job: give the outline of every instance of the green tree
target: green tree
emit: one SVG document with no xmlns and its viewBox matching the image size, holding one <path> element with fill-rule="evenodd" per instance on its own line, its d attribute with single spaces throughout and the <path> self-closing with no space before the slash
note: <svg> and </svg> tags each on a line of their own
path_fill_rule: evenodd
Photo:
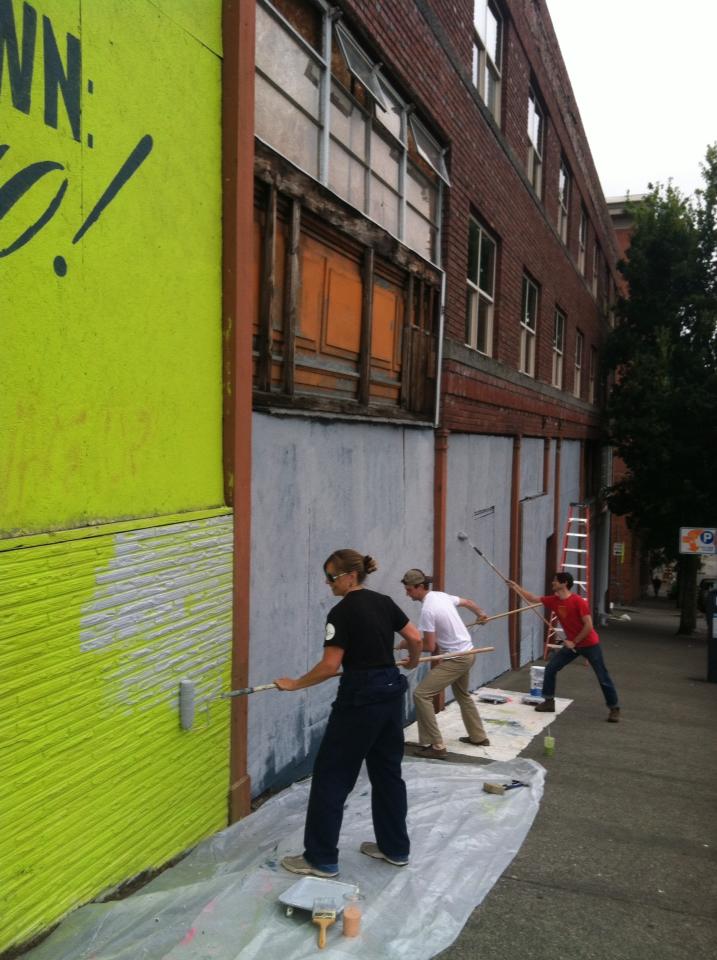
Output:
<svg viewBox="0 0 717 960">
<path fill-rule="evenodd" d="M 717 144 L 708 148 L 702 170 L 705 187 L 686 199 L 672 184 L 655 186 L 643 200 L 633 206 L 634 231 L 626 260 L 618 265 L 629 287 L 629 295 L 617 302 L 617 324 L 607 340 L 604 358 L 606 370 L 616 376 L 608 402 L 608 439 L 627 466 L 627 475 L 606 493 L 611 511 L 628 515 L 630 525 L 638 531 L 644 550 L 664 548 L 669 556 L 676 557 L 679 526 L 713 526 L 717 517 Z M 679 560 L 682 602 L 680 632 L 691 633 L 696 624 L 695 599 L 698 558 L 682 556 Z"/>
</svg>

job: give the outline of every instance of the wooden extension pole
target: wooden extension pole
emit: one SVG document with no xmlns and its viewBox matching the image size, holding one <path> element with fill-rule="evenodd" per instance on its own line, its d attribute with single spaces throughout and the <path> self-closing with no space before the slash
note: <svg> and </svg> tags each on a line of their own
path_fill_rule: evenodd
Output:
<svg viewBox="0 0 717 960">
<path fill-rule="evenodd" d="M 452 659 L 457 657 L 482 653 L 491 652 L 495 649 L 492 645 L 484 647 L 479 647 L 453 654 L 445 654 L 435 655 L 419 658 L 418 664 L 439 660 Z M 220 695 L 220 699 L 227 699 L 235 697 L 243 696 L 272 689 L 278 689 L 274 683 L 263 684 L 231 691 Z M 403 666 L 403 661 L 396 661 L 396 666 Z M 333 676 L 342 676 L 341 671 Z"/>
<path fill-rule="evenodd" d="M 487 617 L 481 620 L 476 620 L 465 625 L 469 628 L 478 625 L 482 625 L 490 621 L 508 616 L 513 614 L 520 613 L 526 610 L 541 606 L 540 602 L 535 604 L 531 604 Z"/>
</svg>

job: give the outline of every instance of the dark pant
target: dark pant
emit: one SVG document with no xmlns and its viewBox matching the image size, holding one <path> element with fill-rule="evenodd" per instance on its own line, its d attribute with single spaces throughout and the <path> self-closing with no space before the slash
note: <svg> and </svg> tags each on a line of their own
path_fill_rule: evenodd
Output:
<svg viewBox="0 0 717 960">
<path fill-rule="evenodd" d="M 545 669 L 542 692 L 544 698 L 554 698 L 557 672 L 580 656 L 584 656 L 594 671 L 603 692 L 606 704 L 610 708 L 618 706 L 618 697 L 616 689 L 604 663 L 600 643 L 592 646 L 574 650 L 564 647 L 554 651 Z"/>
<path fill-rule="evenodd" d="M 318 753 L 314 767 L 304 834 L 305 859 L 316 867 L 336 866 L 338 859 L 338 842 L 346 799 L 355 785 L 364 759 L 371 786 L 372 818 L 377 845 L 382 852 L 392 859 L 407 859 L 410 847 L 406 826 L 407 804 L 406 788 L 400 771 L 404 747 L 402 697 L 408 683 L 395 667 L 366 671 L 349 671 L 343 676 Z"/>
</svg>

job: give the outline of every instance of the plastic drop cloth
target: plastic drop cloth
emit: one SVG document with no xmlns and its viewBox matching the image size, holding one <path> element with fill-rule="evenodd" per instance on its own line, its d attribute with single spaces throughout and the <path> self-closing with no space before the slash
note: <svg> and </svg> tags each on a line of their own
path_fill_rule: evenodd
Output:
<svg viewBox="0 0 717 960">
<path fill-rule="evenodd" d="M 473 909 L 481 902 L 518 851 L 538 811 L 546 770 L 534 761 L 523 758 L 480 766 L 436 761 L 406 761 L 403 768 L 409 796 L 410 865 L 400 869 L 358 853 L 361 841 L 374 839 L 371 825 L 369 783 L 364 772 L 347 803 L 340 842 L 340 880 L 358 884 L 367 898 L 360 938 L 343 938 L 340 921 L 328 929 L 327 946 L 334 957 L 394 958 L 401 960 L 427 960 L 453 943 Z M 90 904 L 70 914 L 48 939 L 26 955 L 27 960 L 286 960 L 316 957 L 317 931 L 308 912 L 297 910 L 289 917 L 277 897 L 299 879 L 278 865 L 283 855 L 300 853 L 309 782 L 305 780 L 271 799 L 250 816 L 200 844 L 183 860 L 124 901 Z M 530 784 L 498 796 L 483 792 L 483 782 L 507 782 L 514 778 Z"/>
</svg>

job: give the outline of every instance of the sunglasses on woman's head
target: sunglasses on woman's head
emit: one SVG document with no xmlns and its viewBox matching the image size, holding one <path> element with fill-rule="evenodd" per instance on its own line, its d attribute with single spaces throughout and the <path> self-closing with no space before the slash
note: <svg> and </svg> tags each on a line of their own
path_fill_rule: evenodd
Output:
<svg viewBox="0 0 717 960">
<path fill-rule="evenodd" d="M 325 571 L 326 582 L 333 583 L 341 577 L 347 574 L 347 572 L 344 572 L 336 574 L 331 574 Z"/>
</svg>

